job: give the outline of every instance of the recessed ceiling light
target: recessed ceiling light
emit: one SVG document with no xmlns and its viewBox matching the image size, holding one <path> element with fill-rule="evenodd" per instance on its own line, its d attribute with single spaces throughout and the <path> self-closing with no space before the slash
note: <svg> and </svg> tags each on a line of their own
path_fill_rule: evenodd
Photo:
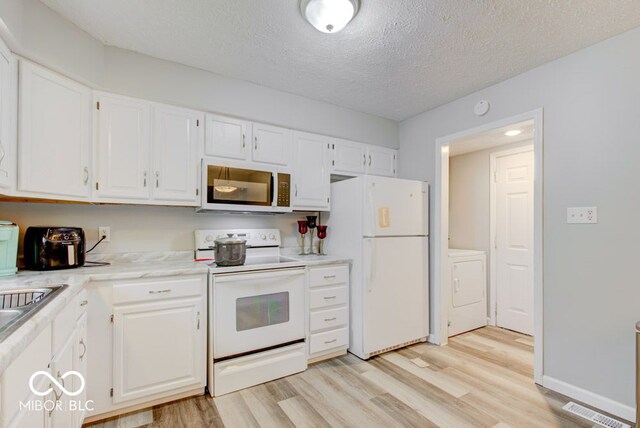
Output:
<svg viewBox="0 0 640 428">
<path fill-rule="evenodd" d="M 520 130 L 510 130 L 506 132 L 505 131 L 505 135 L 511 137 L 516 136 L 522 133 L 522 131 Z"/>
<path fill-rule="evenodd" d="M 325 33 L 335 33 L 341 30 L 351 21 L 358 11 L 359 7 L 359 0 L 301 0 L 301 12 L 305 19 L 318 30 Z"/>
</svg>

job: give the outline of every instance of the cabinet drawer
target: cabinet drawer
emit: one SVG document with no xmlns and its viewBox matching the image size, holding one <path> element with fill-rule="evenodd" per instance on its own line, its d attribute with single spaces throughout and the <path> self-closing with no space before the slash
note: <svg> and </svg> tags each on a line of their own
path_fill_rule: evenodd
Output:
<svg viewBox="0 0 640 428">
<path fill-rule="evenodd" d="M 348 283 L 348 266 L 330 266 L 332 267 L 316 268 L 310 269 L 309 273 L 310 277 L 309 281 L 310 287 L 315 287 L 329 285 Z"/>
<path fill-rule="evenodd" d="M 340 308 L 325 310 L 317 312 L 312 312 L 310 315 L 310 330 L 311 332 L 323 330 L 331 328 L 341 327 L 347 325 L 349 317 L 348 309 L 346 306 Z"/>
<path fill-rule="evenodd" d="M 340 287 L 335 287 L 313 290 L 310 291 L 310 298 L 309 305 L 310 309 L 318 309 L 332 306 L 345 304 L 347 302 L 348 286 L 338 286 Z"/>
<path fill-rule="evenodd" d="M 331 350 L 335 348 L 348 346 L 348 338 L 349 340 L 348 328 L 345 327 L 337 330 L 333 330 L 321 333 L 312 334 L 310 337 L 309 352 L 310 355 L 317 353 Z"/>
<path fill-rule="evenodd" d="M 204 292 L 204 277 L 192 277 L 190 278 L 178 278 L 166 280 L 142 281 L 118 284 L 113 287 L 113 303 L 117 304 L 138 301 L 152 301 L 171 298 L 175 298 L 191 296 L 201 296 Z"/>
</svg>

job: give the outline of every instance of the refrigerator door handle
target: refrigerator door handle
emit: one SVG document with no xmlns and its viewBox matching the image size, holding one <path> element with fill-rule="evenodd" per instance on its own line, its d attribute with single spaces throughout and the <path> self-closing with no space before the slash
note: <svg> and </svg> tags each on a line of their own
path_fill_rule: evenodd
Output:
<svg viewBox="0 0 640 428">
<path fill-rule="evenodd" d="M 376 257 L 375 242 L 374 238 L 369 240 L 370 252 L 371 252 L 370 257 L 370 264 L 369 268 L 367 285 L 368 289 L 368 292 L 372 292 L 373 288 L 372 286 L 375 275 Z"/>
</svg>

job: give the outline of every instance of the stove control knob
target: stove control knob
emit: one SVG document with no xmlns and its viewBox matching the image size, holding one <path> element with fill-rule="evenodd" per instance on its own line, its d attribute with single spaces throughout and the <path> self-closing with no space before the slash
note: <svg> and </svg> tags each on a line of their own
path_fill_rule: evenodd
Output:
<svg viewBox="0 0 640 428">
<path fill-rule="evenodd" d="M 269 239 L 271 240 L 275 240 L 276 238 L 274 234 L 269 234 Z"/>
<path fill-rule="evenodd" d="M 260 238 L 263 240 L 267 240 L 265 239 L 267 238 L 265 234 L 260 234 Z"/>
<path fill-rule="evenodd" d="M 209 242 L 213 241 L 213 237 L 210 235 L 206 235 L 205 240 L 207 242 Z"/>
</svg>

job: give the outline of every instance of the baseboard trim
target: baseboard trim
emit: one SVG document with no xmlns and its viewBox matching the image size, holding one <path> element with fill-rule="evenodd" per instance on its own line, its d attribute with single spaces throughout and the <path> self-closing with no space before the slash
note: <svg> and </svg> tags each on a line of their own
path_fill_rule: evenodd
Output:
<svg viewBox="0 0 640 428">
<path fill-rule="evenodd" d="M 634 408 L 595 393 L 559 380 L 545 375 L 542 379 L 542 384 L 544 387 L 567 396 L 581 402 L 631 422 L 635 421 L 636 417 Z"/>
</svg>

